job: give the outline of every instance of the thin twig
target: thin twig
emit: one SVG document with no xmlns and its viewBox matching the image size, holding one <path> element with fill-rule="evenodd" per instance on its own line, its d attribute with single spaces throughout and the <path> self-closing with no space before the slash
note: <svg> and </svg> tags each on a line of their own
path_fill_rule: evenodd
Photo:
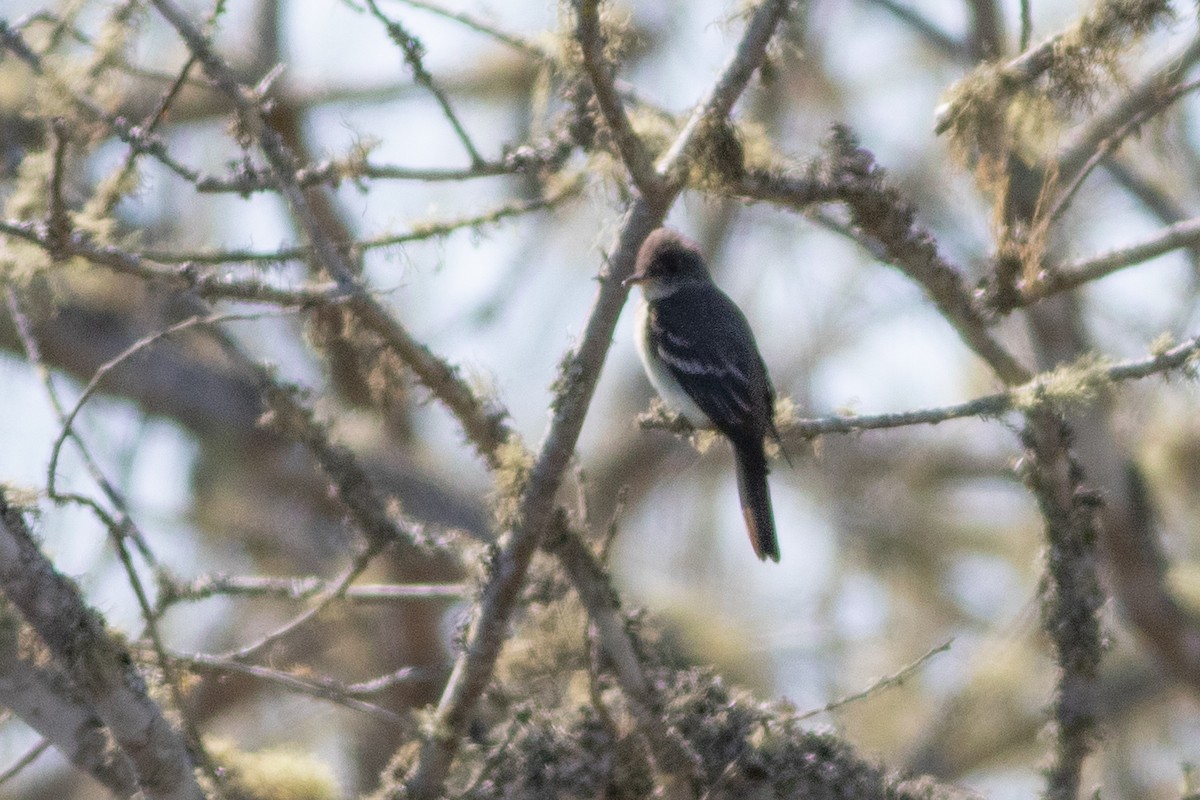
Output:
<svg viewBox="0 0 1200 800">
<path fill-rule="evenodd" d="M 357 697 L 363 697 L 380 694 L 396 686 L 424 681 L 441 680 L 449 668 L 449 664 L 439 667 L 405 667 L 398 669 L 391 673 L 366 680 L 342 686 L 348 696 Z"/>
<path fill-rule="evenodd" d="M 339 682 L 328 679 L 314 679 L 259 665 L 248 664 L 240 660 L 203 654 L 189 654 L 173 653 L 172 658 L 176 664 L 194 673 L 241 674 L 256 678 L 289 691 L 328 701 L 365 714 L 403 729 L 409 729 L 412 723 L 410 718 L 372 703 L 357 698 L 349 688 Z"/>
<path fill-rule="evenodd" d="M 55 502 L 75 502 L 90 509 L 108 530 L 116 535 L 127 536 L 135 542 L 141 555 L 151 567 L 157 568 L 158 560 L 130 515 L 125 500 L 107 478 L 91 454 L 90 450 L 76 432 L 71 431 L 70 436 L 77 447 L 92 479 L 96 482 L 120 515 L 115 517 L 92 498 L 81 495 L 59 493 L 49 486 L 46 494 Z M 66 415 L 65 409 L 42 355 L 29 318 L 22 307 L 14 289 L 10 288 L 6 291 L 7 306 L 27 358 L 38 374 L 61 426 L 65 423 Z"/>
<path fill-rule="evenodd" d="M 181 602 L 196 602 L 220 596 L 285 599 L 295 601 L 306 601 L 330 590 L 334 582 L 313 576 L 292 578 L 275 578 L 260 576 L 239 576 L 209 575 L 186 584 L 172 583 L 163 587 L 164 594 L 159 604 L 165 606 Z M 362 603 L 374 603 L 416 600 L 451 601 L 464 599 L 471 591 L 470 585 L 461 583 L 429 584 L 361 584 L 348 587 L 342 595 L 345 600 Z"/>
<path fill-rule="evenodd" d="M 378 548 L 368 547 L 363 549 L 338 577 L 328 583 L 312 605 L 280 626 L 257 639 L 239 648 L 227 652 L 217 657 L 225 660 L 245 662 L 255 654 L 270 646 L 309 623 L 334 603 L 342 598 L 352 582 L 368 568 L 371 561 L 378 552 Z"/>
<path fill-rule="evenodd" d="M 455 21 L 470 29 L 494 39 L 510 47 L 540 60 L 547 61 L 552 60 L 553 55 L 535 41 L 503 30 L 496 26 L 466 12 L 451 10 L 426 0 L 398 0 L 411 7 L 427 11 L 441 17 Z"/>
<path fill-rule="evenodd" d="M 1002 102 L 1048 73 L 1055 66 L 1064 50 L 1061 45 L 1084 26 L 1091 26 L 1095 33 L 1091 40 L 1081 46 L 1096 49 L 1115 47 L 1117 42 L 1145 32 L 1155 23 L 1161 23 L 1171 15 L 1165 3 L 1151 13 L 1133 14 L 1122 14 L 1118 5 L 1099 3 L 1069 28 L 1051 36 L 1003 64 L 984 63 L 972 74 L 960 80 L 960 85 L 976 80 L 981 76 L 992 84 L 1002 96 L 989 102 Z M 972 99 L 959 96 L 939 109 L 934 131 L 939 135 L 950 129 L 961 114 L 971 113 Z"/>
<path fill-rule="evenodd" d="M 132 148 L 135 152 L 148 154 L 188 182 L 193 183 L 198 179 L 199 173 L 178 161 L 171 156 L 162 140 L 135 127 L 122 117 L 111 113 L 91 100 L 75 93 L 68 82 L 47 72 L 41 59 L 23 40 L 18 32 L 0 20 L 0 46 L 14 53 L 31 68 L 35 75 L 51 80 L 56 91 L 69 98 L 73 106 L 90 120 L 104 123 L 120 140 Z"/>
<path fill-rule="evenodd" d="M 1018 48 L 1022 53 L 1029 48 L 1032 38 L 1033 23 L 1032 18 L 1032 4 L 1031 0 L 1020 0 L 1020 30 L 1018 44 Z"/>
<path fill-rule="evenodd" d="M 697 106 L 679 134 L 659 160 L 657 167 L 660 174 L 674 181 L 682 182 L 686 157 L 698 146 L 701 132 L 705 130 L 716 130 L 729 119 L 735 105 L 766 58 L 766 49 L 780 22 L 786 15 L 793 0 L 763 0 L 749 16 L 746 29 L 738 44 L 721 69 L 710 90 Z"/>
<path fill-rule="evenodd" d="M 568 183 L 548 196 L 512 202 L 478 214 L 454 219 L 447 219 L 416 226 L 406 232 L 356 240 L 345 250 L 360 253 L 393 247 L 412 242 L 440 238 L 461 230 L 475 230 L 510 218 L 553 208 L 562 202 L 576 196 L 583 188 L 582 179 Z M 225 249 L 203 252 L 180 252 L 157 250 L 147 250 L 140 253 L 141 257 L 163 264 L 200 264 L 215 265 L 266 262 L 274 264 L 311 258 L 313 253 L 312 247 L 295 246 L 269 251 L 259 251 L 240 249 Z"/>
<path fill-rule="evenodd" d="M 1104 142 L 1125 125 L 1126 121 L 1138 115 L 1144 108 L 1156 106 L 1163 92 L 1184 82 L 1188 72 L 1200 59 L 1200 34 L 1193 37 L 1182 51 L 1170 54 L 1160 66 L 1133 86 L 1117 101 L 1109 107 L 1093 115 L 1053 159 L 1063 176 L 1072 176 Z"/>
<path fill-rule="evenodd" d="M 152 568 L 158 568 L 159 562 L 129 512 L 127 501 L 103 472 L 80 436 L 72 429 L 69 436 L 75 443 L 91 476 L 117 510 L 119 516 L 113 517 L 92 498 L 77 494 L 61 494 L 55 491 L 52 479 L 47 488 L 47 495 L 56 502 L 77 502 L 90 509 L 100 519 L 106 530 L 134 592 L 156 654 L 157 662 L 175 707 L 179 712 L 191 748 L 219 794 L 223 797 L 222 783 L 192 718 L 186 714 L 180 684 L 167 657 L 155 614 L 139 575 L 133 564 L 125 541 L 132 539 L 140 554 Z M 7 296 L 9 309 L 29 360 L 40 373 L 52 405 L 64 430 L 70 428 L 64 408 L 42 358 L 28 318 L 21 309 L 14 290 L 8 289 Z"/>
<path fill-rule="evenodd" d="M 60 431 L 54 442 L 47 471 L 48 491 L 53 494 L 55 490 L 59 459 L 63 445 L 71 433 L 74 420 L 110 372 L 144 349 L 167 337 L 198 327 L 211 327 L 225 322 L 245 320 L 261 320 L 267 315 L 262 312 L 252 313 L 230 313 L 191 317 L 140 339 L 98 368 L 63 419 Z M 283 313 L 295 313 L 294 309 Z"/>
<path fill-rule="evenodd" d="M 190 71 L 195 63 L 194 57 L 190 57 L 181 69 L 178 75 L 161 97 L 156 107 L 150 113 L 139 128 L 146 135 L 153 134 L 165 118 L 168 110 L 187 84 Z M 98 216 L 109 216 L 122 196 L 122 189 L 132 174 L 141 153 L 137 148 L 130 148 L 121 167 L 117 172 L 116 177 L 107 181 L 108 192 L 98 198 Z"/>
<path fill-rule="evenodd" d="M 1058 220 L 1068 207 L 1084 181 L 1094 168 L 1119 147 L 1122 142 L 1155 115 L 1162 112 L 1184 95 L 1200 87 L 1200 81 L 1192 81 L 1187 83 L 1174 86 L 1156 95 L 1153 100 L 1140 109 L 1107 137 L 1101 141 L 1094 152 L 1073 176 L 1070 183 L 1062 190 L 1051 209 L 1042 217 L 1036 221 L 1041 225 L 1047 225 Z"/>
<path fill-rule="evenodd" d="M 899 686 L 934 657 L 950 650 L 954 640 L 950 639 L 931 649 L 893 674 L 881 677 L 860 691 L 831 702 L 821 708 L 808 711 L 795 717 L 795 722 L 803 721 L 824 713 L 832 711 L 869 697 L 885 689 Z"/>
<path fill-rule="evenodd" d="M 1129 267 L 1137 265 L 1177 249 L 1200 245 L 1200 216 L 1167 226 L 1145 241 L 1075 262 L 1055 270 L 1039 274 L 1036 280 L 1021 287 L 1021 305 L 1027 305 L 1049 296 L 1076 288 Z"/>
<path fill-rule="evenodd" d="M 174 28 L 217 86 L 235 105 L 240 121 L 254 138 L 279 182 L 279 190 L 312 248 L 314 260 L 338 285 L 348 297 L 347 306 L 364 326 L 375 333 L 417 376 L 421 383 L 452 411 L 480 455 L 493 467 L 498 466 L 497 450 L 514 435 L 503 415 L 492 412 L 452 365 L 435 355 L 408 332 L 390 312 L 359 282 L 357 271 L 327 232 L 308 197 L 295 179 L 297 164 L 278 133 L 267 124 L 258 105 L 247 93 L 230 66 L 217 55 L 208 39 L 173 0 L 150 0 Z"/>
<path fill-rule="evenodd" d="M 27 767 L 31 765 L 54 745 L 48 738 L 43 738 L 19 757 L 7 768 L 0 773 L 0 786 L 15 777 Z"/>
<path fill-rule="evenodd" d="M 375 0 L 367 0 L 368 6 L 373 16 L 383 24 L 393 42 L 400 48 L 416 82 L 432 94 L 471 160 L 472 166 L 478 166 L 486 163 L 484 158 L 480 155 L 451 105 L 447 96 L 437 85 L 424 65 L 424 45 L 401 25 L 387 17 L 379 8 Z"/>
<path fill-rule="evenodd" d="M 103 523 L 137 601 L 163 677 L 174 706 L 178 711 L 191 749 L 212 781 L 219 795 L 223 796 L 222 782 L 191 716 L 187 714 L 180 682 L 167 656 L 156 614 L 127 546 L 127 541 L 132 540 L 142 556 L 152 568 L 158 568 L 159 562 L 129 512 L 128 502 L 99 467 L 88 448 L 71 424 L 86 398 L 81 397 L 69 413 L 65 411 L 38 350 L 28 318 L 20 307 L 14 290 L 10 289 L 7 294 L 9 308 L 30 360 L 40 372 L 62 430 L 52 457 L 47 487 L 48 496 L 57 502 L 76 501 L 91 509 Z M 80 495 L 62 495 L 55 490 L 56 465 L 60 446 L 68 436 L 75 442 L 91 475 L 120 515 L 116 519 L 90 498 Z M 141 349 L 138 343 L 124 355 L 131 355 Z"/>
<path fill-rule="evenodd" d="M 52 165 L 47 194 L 48 210 L 46 227 L 50 256 L 57 257 L 62 248 L 62 244 L 68 237 L 71 227 L 71 222 L 63 195 L 64 165 L 70 141 L 70 136 L 65 120 L 55 118 L 50 125 L 52 158 Z"/>
<path fill-rule="evenodd" d="M 194 262 L 183 261 L 178 267 L 169 267 L 120 248 L 93 243 L 87 235 L 77 231 L 71 233 L 66 241 L 58 245 L 60 255 L 78 258 L 123 274 L 131 275 L 156 283 L 165 283 L 178 289 L 189 290 L 208 300 L 232 300 L 254 303 L 263 303 L 283 307 L 302 307 L 325 306 L 346 302 L 349 298 L 336 283 L 326 282 L 291 288 L 280 287 L 255 276 L 235 277 L 225 272 L 203 270 Z M 50 253 L 52 245 L 47 227 L 42 223 L 0 220 L 0 233 L 34 244 Z"/>
<path fill-rule="evenodd" d="M 431 728 L 404 789 L 409 798 L 428 800 L 441 794 L 452 763 L 477 702 L 488 684 L 532 556 L 554 517 L 555 499 L 573 454 L 627 291 L 620 283 L 633 269 L 636 253 L 651 230 L 661 224 L 680 187 L 670 185 L 662 193 L 641 193 L 624 221 L 578 347 L 564 362 L 549 430 L 532 465 L 510 530 L 501 543 L 466 637 L 466 643 L 439 702 Z M 767 0 L 754 8 L 735 58 L 726 66 L 701 108 L 712 115 L 727 113 L 765 57 L 767 46 L 789 5 L 788 0 Z M 687 126 L 670 152 L 675 154 L 660 166 L 661 176 L 674 172 L 700 125 Z M 593 50 L 590 74 L 603 85 L 608 84 L 608 76 Z M 597 46 L 594 38 L 584 49 Z M 626 169 L 645 169 L 626 164 Z"/>
<path fill-rule="evenodd" d="M 970 55 L 970 50 L 960 41 L 914 9 L 896 0 L 866 0 L 870 5 L 880 8 L 902 22 L 921 36 L 924 41 L 948 57 L 957 61 L 965 61 Z"/>
<path fill-rule="evenodd" d="M 385 180 L 407 180 L 425 182 L 459 182 L 473 179 L 517 174 L 521 167 L 507 162 L 488 162 L 463 168 L 420 168 L 392 165 L 372 164 L 361 159 L 351 158 L 338 160 L 332 159 L 298 169 L 296 175 L 297 184 L 305 188 L 326 184 L 335 185 L 343 181 L 353 181 L 362 179 Z M 260 191 L 273 191 L 279 187 L 271 172 L 244 167 L 236 170 L 229 177 L 201 176 L 194 187 L 201 193 L 234 193 L 242 195 Z"/>
<path fill-rule="evenodd" d="M 620 529 L 620 525 L 625 511 L 629 493 L 629 485 L 622 485 L 617 490 L 613 504 L 613 510 L 608 524 L 599 545 L 598 560 L 602 568 L 609 564 L 610 555 Z"/>
</svg>

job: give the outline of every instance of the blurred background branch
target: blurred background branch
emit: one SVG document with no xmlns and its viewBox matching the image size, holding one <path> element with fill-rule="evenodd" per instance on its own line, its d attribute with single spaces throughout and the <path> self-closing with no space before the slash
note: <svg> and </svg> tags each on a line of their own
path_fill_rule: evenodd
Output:
<svg viewBox="0 0 1200 800">
<path fill-rule="evenodd" d="M 1200 433 L 1193 394 L 1200 170 L 1194 67 L 1200 52 L 1194 9 L 1154 0 L 1045 3 L 762 2 L 736 9 L 701 3 L 460 4 L 391 0 L 297 8 L 271 0 L 207 4 L 15 1 L 0 20 L 0 400 L 0 470 L 8 527 L 54 576 L 37 589 L 9 571 L 0 639 L 0 782 L 24 798 L 112 795 L 268 797 L 264 784 L 308 787 L 302 796 L 517 797 L 971 796 L 1176 796 L 1186 761 L 1200 743 L 1193 710 L 1200 660 L 1195 532 Z M 665 221 L 701 241 L 718 282 L 747 312 L 776 383 L 792 468 L 771 474 L 785 562 L 768 570 L 745 556 L 727 448 L 651 407 L 625 324 L 623 279 L 645 235 Z M 36 605 L 68 599 L 99 625 L 120 658 L 115 674 L 63 646 Z M 116 674 L 161 744 L 149 749 L 95 690 Z"/>
</svg>

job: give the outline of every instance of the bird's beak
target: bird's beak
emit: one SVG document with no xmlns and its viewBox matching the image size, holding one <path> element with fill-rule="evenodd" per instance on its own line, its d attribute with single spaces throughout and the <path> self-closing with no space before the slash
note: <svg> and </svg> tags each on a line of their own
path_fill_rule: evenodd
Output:
<svg viewBox="0 0 1200 800">
<path fill-rule="evenodd" d="M 622 286 L 627 287 L 643 283 L 649 279 L 649 276 L 644 273 L 635 273 L 622 281 Z"/>
</svg>

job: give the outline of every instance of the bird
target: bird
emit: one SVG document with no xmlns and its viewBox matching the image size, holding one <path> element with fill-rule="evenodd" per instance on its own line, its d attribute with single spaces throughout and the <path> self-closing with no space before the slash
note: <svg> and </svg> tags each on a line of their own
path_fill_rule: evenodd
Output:
<svg viewBox="0 0 1200 800">
<path fill-rule="evenodd" d="M 769 436 L 782 445 L 774 417 L 774 390 L 748 320 L 738 306 L 714 283 L 697 244 L 671 228 L 659 227 L 650 234 L 639 249 L 633 274 L 622 282 L 626 287 L 639 286 L 643 300 L 637 311 L 637 348 L 648 378 L 668 408 L 684 417 L 695 428 L 714 428 L 730 441 L 734 452 L 740 503 L 752 546 L 759 559 L 779 562 L 780 554 L 769 491 L 765 438 Z"/>
</svg>

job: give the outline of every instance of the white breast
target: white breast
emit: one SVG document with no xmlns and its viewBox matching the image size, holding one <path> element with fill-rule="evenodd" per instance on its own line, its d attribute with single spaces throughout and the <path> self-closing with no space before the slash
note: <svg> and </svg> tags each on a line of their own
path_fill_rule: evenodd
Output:
<svg viewBox="0 0 1200 800">
<path fill-rule="evenodd" d="M 648 328 L 649 322 L 648 313 L 650 308 L 643 298 L 637 305 L 636 329 L 637 349 L 650 382 L 669 409 L 683 416 L 693 426 L 699 428 L 709 428 L 713 427 L 709 418 L 694 402 L 651 346 Z"/>
</svg>

